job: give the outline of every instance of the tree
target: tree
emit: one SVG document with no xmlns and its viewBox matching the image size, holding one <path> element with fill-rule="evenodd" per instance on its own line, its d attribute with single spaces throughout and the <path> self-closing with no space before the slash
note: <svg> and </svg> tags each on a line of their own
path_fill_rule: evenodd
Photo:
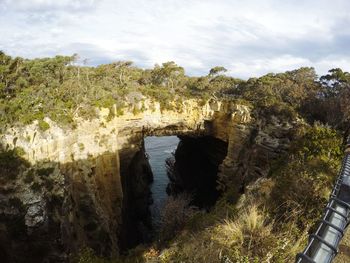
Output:
<svg viewBox="0 0 350 263">
<path fill-rule="evenodd" d="M 323 76 L 320 78 L 320 82 L 324 88 L 324 95 L 327 97 L 333 97 L 339 95 L 343 90 L 348 88 L 349 87 L 350 79 L 350 73 L 342 71 L 339 67 L 334 69 L 330 69 L 328 74 Z"/>
<path fill-rule="evenodd" d="M 210 69 L 209 74 L 210 77 L 214 77 L 220 74 L 221 73 L 227 72 L 227 69 L 225 67 L 221 66 L 215 66 L 217 67 L 212 67 L 214 68 Z"/>
<path fill-rule="evenodd" d="M 128 71 L 128 69 L 132 66 L 133 62 L 131 61 L 119 61 L 115 63 L 113 63 L 113 64 L 119 73 L 119 80 L 121 85 L 125 84 L 125 78 L 127 77 L 126 75 Z"/>
<path fill-rule="evenodd" d="M 152 82 L 157 85 L 166 85 L 167 87 L 171 87 L 171 89 L 175 89 L 173 88 L 182 81 L 184 76 L 184 69 L 176 64 L 175 62 L 171 61 L 169 62 L 164 63 L 160 66 L 156 64 L 154 69 L 152 71 Z"/>
<path fill-rule="evenodd" d="M 320 89 L 318 93 L 313 97 L 308 106 L 308 111 L 314 120 L 318 120 L 328 124 L 335 128 L 344 132 L 344 139 L 348 136 L 350 132 L 350 74 L 338 68 L 328 70 L 330 71 L 325 75 L 320 77 L 319 83 Z"/>
</svg>

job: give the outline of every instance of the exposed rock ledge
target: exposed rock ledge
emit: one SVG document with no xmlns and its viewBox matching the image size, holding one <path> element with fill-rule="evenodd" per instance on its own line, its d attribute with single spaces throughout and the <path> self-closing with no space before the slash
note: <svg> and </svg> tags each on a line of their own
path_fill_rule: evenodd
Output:
<svg viewBox="0 0 350 263">
<path fill-rule="evenodd" d="M 96 253 L 110 256 L 118 253 L 118 235 L 122 219 L 121 212 L 126 204 L 124 195 L 127 191 L 128 182 L 127 178 L 137 176 L 133 173 L 141 169 L 130 169 L 130 164 L 135 155 L 143 146 L 143 137 L 149 135 L 175 135 L 184 134 L 198 136 L 203 134 L 210 135 L 228 142 L 228 153 L 220 169 L 224 176 L 231 174 L 237 165 L 239 156 L 245 141 L 249 139 L 251 128 L 250 108 L 227 101 L 211 101 L 204 104 L 194 100 L 187 100 L 175 108 L 179 110 L 160 111 L 160 103 L 146 100 L 138 104 L 136 110 L 125 109 L 123 115 L 108 120 L 109 109 L 99 110 L 99 118 L 92 120 L 77 119 L 77 127 L 73 130 L 64 130 L 47 118 L 50 128 L 42 133 L 36 123 L 20 128 L 10 128 L 1 137 L 2 146 L 10 148 L 21 147 L 25 152 L 23 158 L 31 164 L 32 168 L 23 168 L 15 180 L 6 182 L 0 186 L 0 253 L 10 262 L 32 262 L 46 261 L 51 262 L 65 262 L 69 253 L 75 252 L 81 247 L 87 245 L 95 249 Z"/>
<path fill-rule="evenodd" d="M 226 141 L 229 140 L 229 133 L 228 128 L 233 124 L 245 124 L 251 122 L 250 111 L 247 106 L 239 105 L 226 101 L 213 101 L 201 106 L 198 101 L 192 100 L 186 100 L 181 105 L 177 105 L 178 110 L 171 110 L 161 111 L 159 103 L 146 100 L 136 105 L 137 109 L 140 113 L 134 115 L 133 109 L 125 109 L 123 115 L 108 121 L 109 109 L 101 109 L 99 112 L 99 118 L 92 120 L 77 119 L 77 128 L 73 130 L 65 130 L 61 128 L 49 119 L 45 120 L 50 124 L 50 128 L 44 132 L 40 132 L 37 123 L 20 128 L 12 128 L 7 130 L 1 139 L 2 145 L 7 145 L 11 148 L 18 146 L 24 149 L 26 153 L 25 158 L 32 163 L 39 161 L 46 160 L 65 163 L 98 156 L 106 152 L 115 152 L 124 148 L 130 148 L 130 139 L 136 133 L 144 132 L 146 134 L 157 135 L 199 133 L 205 132 L 213 133 L 212 135 Z M 206 122 L 215 120 L 214 131 L 209 131 Z"/>
</svg>

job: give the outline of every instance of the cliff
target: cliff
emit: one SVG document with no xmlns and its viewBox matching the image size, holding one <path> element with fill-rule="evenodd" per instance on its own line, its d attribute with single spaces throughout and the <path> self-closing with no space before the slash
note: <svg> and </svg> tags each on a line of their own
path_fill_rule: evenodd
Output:
<svg viewBox="0 0 350 263">
<path fill-rule="evenodd" d="M 132 107 L 123 109 L 124 113 L 120 117 L 115 107 L 111 112 L 107 109 L 99 109 L 99 117 L 92 120 L 76 119 L 77 125 L 75 129 L 67 129 L 60 127 L 49 119 L 44 120 L 51 126 L 45 131 L 41 131 L 37 123 L 22 127 L 10 127 L 1 137 L 1 144 L 7 149 L 23 149 L 23 163 L 15 179 L 3 180 L 0 189 L 0 251 L 9 262 L 37 262 L 44 259 L 57 262 L 65 262 L 70 254 L 85 246 L 92 247 L 99 255 L 110 256 L 117 255 L 120 247 L 126 246 L 123 236 L 131 235 L 140 240 L 137 233 L 128 233 L 128 220 L 147 214 L 146 208 L 150 194 L 146 185 L 153 179 L 144 156 L 143 137 L 151 135 L 184 135 L 196 137 L 211 136 L 227 143 L 227 154 L 219 168 L 219 176 L 222 188 L 228 179 L 237 183 L 237 192 L 242 185 L 253 178 L 264 175 L 269 158 L 288 147 L 288 138 L 285 136 L 293 127 L 278 120 L 258 125 L 251 117 L 249 107 L 228 100 L 203 102 L 192 100 L 173 105 L 174 110 L 161 111 L 159 103 L 145 99 Z M 130 216 L 128 209 L 137 210 L 139 214 Z"/>
</svg>

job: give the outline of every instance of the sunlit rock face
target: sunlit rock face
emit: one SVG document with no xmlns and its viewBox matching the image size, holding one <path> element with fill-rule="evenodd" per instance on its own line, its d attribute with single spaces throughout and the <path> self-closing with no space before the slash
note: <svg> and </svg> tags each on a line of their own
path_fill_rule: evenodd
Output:
<svg viewBox="0 0 350 263">
<path fill-rule="evenodd" d="M 144 218 L 136 223 L 147 227 L 147 221 L 149 189 L 147 185 L 153 179 L 143 152 L 143 137 L 150 135 L 183 135 L 195 137 L 208 136 L 219 139 L 227 144 L 227 154 L 219 168 L 219 176 L 234 176 L 233 172 L 237 170 L 240 154 L 251 137 L 252 123 L 249 107 L 227 101 L 212 101 L 205 103 L 194 100 L 187 100 L 180 104 L 173 104 L 173 110 L 161 111 L 159 103 L 147 99 L 129 109 L 125 109 L 122 116 L 111 117 L 108 109 L 99 110 L 99 118 L 91 120 L 76 119 L 77 125 L 75 129 L 64 129 L 46 118 L 51 127 L 43 133 L 36 123 L 23 127 L 9 128 L 1 137 L 2 147 L 10 149 L 17 147 L 24 149 L 23 162 L 16 178 L 1 180 L 0 191 L 0 255 L 9 262 L 67 262 L 69 255 L 86 246 L 93 248 L 98 255 L 113 256 L 120 253 L 119 247 L 127 247 L 132 245 L 124 238 L 130 234 L 134 239 L 145 240 L 139 233 L 128 233 L 131 223 L 136 218 Z M 137 211 L 134 215 L 130 214 L 130 209 Z M 115 108 L 112 113 L 117 116 Z"/>
</svg>

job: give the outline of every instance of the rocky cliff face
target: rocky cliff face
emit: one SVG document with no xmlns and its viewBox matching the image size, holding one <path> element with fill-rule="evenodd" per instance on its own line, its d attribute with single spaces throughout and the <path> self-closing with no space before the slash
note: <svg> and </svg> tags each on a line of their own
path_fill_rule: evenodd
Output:
<svg viewBox="0 0 350 263">
<path fill-rule="evenodd" d="M 299 126 L 303 126 L 303 121 L 298 119 L 292 121 L 282 117 L 272 116 L 255 116 L 254 121 L 250 125 L 248 129 L 246 125 L 233 123 L 228 129 L 230 135 L 227 155 L 219 169 L 220 187 L 224 191 L 229 183 L 237 186 L 236 191 L 232 193 L 232 199 L 236 201 L 240 194 L 244 193 L 246 185 L 259 178 L 266 177 L 275 161 L 282 157 L 287 151 L 291 142 L 294 138 Z"/>
<path fill-rule="evenodd" d="M 77 119 L 77 127 L 73 129 L 64 129 L 47 119 L 51 127 L 43 133 L 36 123 L 23 127 L 10 128 L 1 137 L 2 146 L 8 149 L 19 148 L 24 150 L 18 174 L 12 179 L 4 179 L 6 175 L 1 174 L 0 197 L 0 254 L 9 262 L 66 262 L 69 254 L 77 252 L 79 248 L 86 246 L 92 247 L 98 254 L 109 256 L 118 255 L 121 242 L 119 237 L 128 235 L 126 225 L 136 218 L 147 215 L 148 195 L 146 185 L 153 179 L 143 153 L 143 138 L 148 135 L 183 135 L 198 136 L 209 135 L 228 143 L 227 154 L 219 169 L 219 173 L 222 178 L 237 176 L 247 177 L 244 172 L 236 173 L 240 169 L 242 154 L 247 158 L 243 147 L 253 139 L 262 147 L 273 148 L 281 142 L 264 141 L 264 133 L 259 131 L 253 136 L 254 125 L 251 120 L 249 108 L 229 101 L 211 101 L 204 104 L 194 100 L 188 100 L 179 105 L 174 105 L 174 110 L 160 111 L 160 103 L 144 100 L 131 109 L 125 109 L 122 116 L 110 118 L 111 114 L 106 108 L 99 111 L 99 118 L 92 120 Z M 129 208 L 138 212 L 132 216 L 125 211 Z"/>
</svg>

